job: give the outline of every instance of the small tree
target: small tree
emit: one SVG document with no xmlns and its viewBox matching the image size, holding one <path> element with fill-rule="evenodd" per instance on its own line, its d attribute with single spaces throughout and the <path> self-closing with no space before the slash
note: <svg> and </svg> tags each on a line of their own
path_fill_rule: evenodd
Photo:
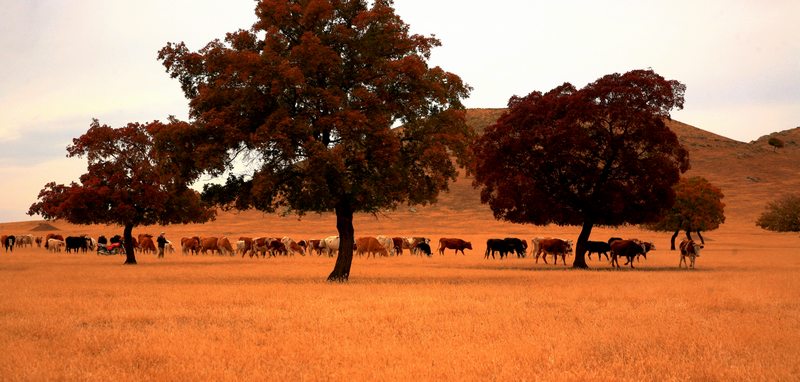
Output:
<svg viewBox="0 0 800 382">
<path fill-rule="evenodd" d="M 772 137 L 768 139 L 768 144 L 773 147 L 773 151 L 775 151 L 780 148 L 784 148 L 784 142 L 780 139 L 776 137 Z"/>
<path fill-rule="evenodd" d="M 496 218 L 518 223 L 574 225 L 581 225 L 582 229 L 577 241 L 574 267 L 586 268 L 586 244 L 594 224 L 609 225 L 636 224 L 654 220 L 673 202 L 674 194 L 672 187 L 689 167 L 688 154 L 665 123 L 671 109 L 683 107 L 685 86 L 676 81 L 668 81 L 650 70 L 637 70 L 622 74 L 607 75 L 579 90 L 568 82 L 546 93 L 534 92 L 525 97 L 511 97 L 508 110 L 474 144 L 476 163 L 475 187 L 481 187 L 481 201 L 489 204 Z"/>
<path fill-rule="evenodd" d="M 136 264 L 132 241 L 132 229 L 141 225 L 205 222 L 214 218 L 214 210 L 201 201 L 199 193 L 185 186 L 194 179 L 181 177 L 190 173 L 178 171 L 180 166 L 169 158 L 181 156 L 159 142 L 155 137 L 167 131 L 175 132 L 186 128 L 185 124 L 172 120 L 166 125 L 156 121 L 145 125 L 133 123 L 121 128 L 113 128 L 93 120 L 87 133 L 73 140 L 73 144 L 67 148 L 68 157 L 86 157 L 89 171 L 80 177 L 80 184 L 73 182 L 69 185 L 47 183 L 38 196 L 38 201 L 29 208 L 28 215 L 40 214 L 44 219 L 63 219 L 75 224 L 117 224 L 123 226 L 126 255 L 125 264 Z"/>
<path fill-rule="evenodd" d="M 328 280 L 345 281 L 349 278 L 354 240 L 353 215 L 357 212 L 372 212 L 395 208 L 401 203 L 418 204 L 432 203 L 457 175 L 453 157 L 466 164 L 471 133 L 465 122 L 465 114 L 461 99 L 468 96 L 469 89 L 458 76 L 427 64 L 432 48 L 441 44 L 435 38 L 409 34 L 409 27 L 395 13 L 390 0 L 262 0 L 256 6 L 257 21 L 251 29 L 227 34 L 225 41 L 214 40 L 195 53 L 181 43 L 168 45 L 158 54 L 171 76 L 178 79 L 189 101 L 190 113 L 201 136 L 197 168 L 217 175 L 229 170 L 240 156 L 251 158 L 253 165 L 238 176 L 230 176 L 224 185 L 208 187 L 203 194 L 220 205 L 239 209 L 254 208 L 270 213 L 283 206 L 298 213 L 335 211 L 340 239 L 340 252 Z M 402 123 L 403 129 L 391 129 Z"/>
<path fill-rule="evenodd" d="M 675 232 L 671 238 L 671 249 L 675 251 L 675 240 L 681 230 L 685 231 L 687 239 L 692 239 L 691 232 L 696 232 L 700 239 L 704 243 L 701 231 L 708 231 L 716 229 L 725 221 L 724 210 L 725 205 L 722 201 L 724 196 L 720 189 L 714 186 L 703 177 L 693 177 L 689 178 L 682 178 L 679 183 L 675 185 L 675 201 L 672 207 L 666 212 L 661 220 L 655 223 L 645 225 L 645 228 L 657 231 Z"/>
<path fill-rule="evenodd" d="M 763 229 L 780 232 L 800 232 L 800 193 L 793 195 L 786 195 L 772 202 L 768 203 L 764 211 L 757 220 L 756 224 Z"/>
</svg>

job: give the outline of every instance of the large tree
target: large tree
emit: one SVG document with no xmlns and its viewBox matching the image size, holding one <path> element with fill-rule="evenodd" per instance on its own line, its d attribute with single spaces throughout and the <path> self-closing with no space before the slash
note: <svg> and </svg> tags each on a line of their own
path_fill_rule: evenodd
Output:
<svg viewBox="0 0 800 382">
<path fill-rule="evenodd" d="M 347 281 L 350 271 L 354 238 L 353 213 L 396 208 L 402 203 L 419 204 L 431 203 L 458 173 L 452 158 L 465 165 L 472 133 L 466 124 L 462 98 L 468 97 L 469 89 L 458 76 L 427 64 L 431 49 L 441 44 L 435 38 L 409 34 L 409 27 L 395 13 L 390 0 L 265 0 L 257 2 L 255 24 L 249 29 L 228 33 L 223 42 L 216 39 L 194 53 L 183 43 L 170 43 L 158 54 L 171 76 L 178 79 L 189 101 L 191 119 L 196 127 L 202 161 L 195 166 L 217 176 L 233 170 L 224 185 L 208 186 L 203 194 L 217 204 L 238 209 L 255 208 L 269 213 L 281 207 L 298 213 L 335 211 L 341 244 L 336 264 L 328 280 Z"/>
<path fill-rule="evenodd" d="M 785 195 L 773 201 L 768 203 L 765 209 L 756 221 L 756 225 L 764 229 L 780 232 L 796 232 L 800 231 L 800 194 Z"/>
<path fill-rule="evenodd" d="M 674 200 L 673 186 L 689 167 L 688 153 L 665 123 L 671 109 L 683 107 L 685 86 L 674 80 L 669 81 L 650 70 L 635 70 L 627 73 L 607 75 L 579 90 L 567 82 L 546 93 L 535 91 L 524 97 L 511 97 L 507 111 L 474 142 L 476 186 L 481 188 L 481 202 L 488 203 L 496 218 L 518 223 L 572 225 L 582 226 L 577 242 L 574 267 L 586 268 L 586 243 L 594 225 L 638 224 L 656 219 Z"/>
<path fill-rule="evenodd" d="M 166 124 L 157 121 L 148 124 L 130 123 L 120 128 L 114 128 L 94 120 L 86 133 L 75 139 L 67 149 L 68 157 L 85 157 L 88 163 L 87 172 L 80 176 L 80 183 L 73 182 L 69 185 L 47 183 L 38 196 L 38 201 L 29 208 L 28 215 L 40 215 L 46 219 L 63 219 L 75 224 L 117 224 L 123 226 L 126 257 L 125 264 L 136 264 L 132 238 L 132 228 L 143 225 L 203 222 L 213 219 L 215 211 L 202 201 L 198 192 L 186 186 L 196 179 L 197 174 L 181 170 L 182 165 L 174 160 L 192 148 L 171 146 L 162 140 L 165 135 L 173 135 L 192 128 L 185 123 L 173 120 Z"/>
<path fill-rule="evenodd" d="M 685 231 L 687 239 L 692 239 L 691 232 L 696 232 L 704 244 L 701 231 L 708 231 L 716 229 L 725 221 L 724 209 L 725 205 L 722 201 L 724 196 L 721 190 L 713 185 L 704 178 L 697 177 L 683 178 L 674 186 L 676 197 L 673 206 L 665 212 L 661 220 L 650 224 L 646 224 L 645 228 L 657 231 L 674 232 L 671 238 L 671 249 L 675 251 L 675 240 L 681 230 Z"/>
</svg>

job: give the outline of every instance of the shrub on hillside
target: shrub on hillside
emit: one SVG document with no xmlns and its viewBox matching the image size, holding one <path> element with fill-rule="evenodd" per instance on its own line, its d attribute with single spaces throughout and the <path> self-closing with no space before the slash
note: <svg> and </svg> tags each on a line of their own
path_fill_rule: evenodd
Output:
<svg viewBox="0 0 800 382">
<path fill-rule="evenodd" d="M 768 230 L 780 232 L 796 232 L 800 231 L 800 195 L 797 194 L 793 195 L 787 195 L 768 204 L 756 223 L 760 227 Z"/>
</svg>

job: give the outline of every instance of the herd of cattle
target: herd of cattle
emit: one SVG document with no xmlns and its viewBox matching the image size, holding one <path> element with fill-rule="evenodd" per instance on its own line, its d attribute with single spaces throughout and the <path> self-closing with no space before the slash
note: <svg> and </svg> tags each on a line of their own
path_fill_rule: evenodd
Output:
<svg viewBox="0 0 800 382">
<path fill-rule="evenodd" d="M 332 257 L 337 254 L 340 244 L 338 235 L 320 239 L 296 241 L 289 237 L 278 238 L 260 237 L 240 237 L 236 240 L 226 237 L 193 237 L 181 237 L 180 244 L 182 255 L 214 254 L 233 256 L 266 257 L 314 254 Z M 43 238 L 30 235 L 1 235 L 0 240 L 6 252 L 13 251 L 14 247 L 43 247 L 52 252 L 82 252 L 95 251 L 99 254 L 114 254 L 121 253 L 122 238 L 118 235 L 108 238 L 101 236 L 95 239 L 87 235 L 65 237 L 52 233 Z M 487 240 L 484 258 L 497 256 L 502 259 L 513 254 L 520 258 L 531 255 L 538 264 L 540 256 L 546 264 L 548 255 L 552 256 L 556 265 L 559 255 L 566 266 L 566 257 L 573 253 L 573 241 L 558 238 L 538 237 L 531 240 L 531 252 L 526 240 L 517 238 L 492 238 Z M 431 239 L 423 237 L 404 237 L 372 236 L 356 238 L 353 249 L 355 255 L 369 257 L 402 255 L 406 250 L 415 255 L 432 256 Z M 620 268 L 618 258 L 626 258 L 626 264 L 633 268 L 634 259 L 638 261 L 640 257 L 647 258 L 647 253 L 655 249 L 654 243 L 633 239 L 611 238 L 607 242 L 587 241 L 587 252 L 589 260 L 594 253 L 600 261 L 603 255 L 613 266 Z M 704 245 L 685 238 L 680 244 L 680 256 L 679 267 L 694 268 L 696 259 Z M 464 249 L 472 250 L 472 243 L 458 238 L 440 238 L 437 249 L 438 255 L 444 255 L 446 250 L 451 249 L 464 255 Z M 133 239 L 133 247 L 142 253 L 156 253 L 156 246 L 152 235 L 142 233 Z M 171 241 L 165 245 L 165 252 L 174 254 L 175 248 Z"/>
</svg>

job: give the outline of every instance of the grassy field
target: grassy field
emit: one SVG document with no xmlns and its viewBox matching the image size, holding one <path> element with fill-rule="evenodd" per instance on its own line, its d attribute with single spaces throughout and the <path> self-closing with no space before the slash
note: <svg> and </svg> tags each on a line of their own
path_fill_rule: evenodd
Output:
<svg viewBox="0 0 800 382">
<path fill-rule="evenodd" d="M 161 261 L 150 255 L 139 255 L 137 266 L 123 266 L 121 257 L 48 253 L 36 248 L 0 254 L 0 380 L 87 380 L 91 381 L 192 380 L 759 380 L 800 380 L 800 272 L 800 240 L 794 235 L 771 234 L 724 226 L 719 232 L 706 235 L 710 245 L 699 259 L 696 271 L 677 270 L 678 257 L 660 233 L 657 251 L 635 269 L 612 270 L 606 262 L 591 261 L 592 270 L 578 271 L 562 266 L 534 264 L 532 259 L 484 260 L 485 235 L 468 236 L 477 246 L 465 256 L 401 257 L 372 259 L 355 258 L 349 284 L 330 284 L 323 281 L 332 268 L 334 259 L 305 256 L 259 259 L 171 254 Z M 180 232 L 167 232 L 175 240 Z"/>
</svg>

